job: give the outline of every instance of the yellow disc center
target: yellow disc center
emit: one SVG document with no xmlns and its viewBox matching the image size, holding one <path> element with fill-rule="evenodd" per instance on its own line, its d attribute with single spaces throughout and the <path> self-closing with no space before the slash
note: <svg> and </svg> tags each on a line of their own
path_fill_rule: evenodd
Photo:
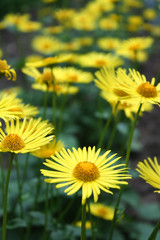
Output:
<svg viewBox="0 0 160 240">
<path fill-rule="evenodd" d="M 138 86 L 137 91 L 140 95 L 146 98 L 153 98 L 157 96 L 157 91 L 156 87 L 152 85 L 148 82 L 144 83 L 143 83 Z"/>
<path fill-rule="evenodd" d="M 51 71 L 49 72 L 44 72 L 42 75 L 42 81 L 44 82 L 48 82 L 48 83 L 52 82 L 52 75 Z"/>
<path fill-rule="evenodd" d="M 24 143 L 23 139 L 16 134 L 10 134 L 8 135 L 2 140 L 1 145 L 3 149 L 3 150 L 7 150 L 14 151 L 20 150 L 25 147 L 25 143 Z"/>
<path fill-rule="evenodd" d="M 84 161 L 85 162 L 81 162 L 76 165 L 73 171 L 73 176 L 79 180 L 85 182 L 90 182 L 96 180 L 100 175 L 99 171 L 96 165 L 95 164 L 90 162 Z"/>
<path fill-rule="evenodd" d="M 3 71 L 9 69 L 9 65 L 5 62 L 7 61 L 1 60 L 0 61 L 0 71 Z"/>
</svg>

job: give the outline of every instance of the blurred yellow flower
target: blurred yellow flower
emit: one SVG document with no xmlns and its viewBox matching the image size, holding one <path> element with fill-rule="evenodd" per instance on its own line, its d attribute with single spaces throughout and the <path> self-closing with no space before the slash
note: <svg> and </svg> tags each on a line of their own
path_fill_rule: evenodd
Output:
<svg viewBox="0 0 160 240">
<path fill-rule="evenodd" d="M 85 67 L 90 67 L 99 68 L 104 66 L 109 67 L 115 67 L 119 66 L 123 64 L 123 61 L 118 57 L 114 55 L 110 54 L 101 53 L 97 52 L 91 52 L 83 55 L 79 55 L 78 59 L 77 57 L 77 63 Z"/>
<path fill-rule="evenodd" d="M 0 59 L 0 77 L 4 76 L 8 79 L 6 80 L 11 80 L 15 81 L 17 77 L 16 74 L 15 70 L 11 69 L 10 66 L 11 65 L 8 65 L 6 60 L 4 60 Z"/>
<path fill-rule="evenodd" d="M 40 22 L 32 21 L 24 21 L 26 22 L 22 22 L 18 23 L 17 28 L 18 30 L 22 32 L 27 32 L 25 33 L 29 32 L 32 32 L 40 30 L 42 28 L 42 24 Z"/>
<path fill-rule="evenodd" d="M 39 147 L 41 148 L 33 152 L 31 152 L 31 154 L 39 158 L 49 158 L 53 155 L 55 155 L 55 153 L 60 151 L 64 146 L 62 142 L 59 140 L 54 139 L 53 141 L 41 147 Z"/>
<path fill-rule="evenodd" d="M 6 126 L 4 130 L 0 129 L 0 152 L 4 152 L 25 153 L 33 151 L 37 149 L 41 146 L 46 144 L 52 140 L 53 136 L 46 136 L 51 133 L 52 129 L 51 127 L 48 127 L 46 122 L 41 122 L 40 118 L 35 121 L 34 120 L 34 124 L 31 123 L 33 123 L 33 119 L 28 120 L 27 122 L 26 117 L 22 122 L 22 124 L 20 124 L 20 120 L 16 118 L 15 122 L 13 119 L 9 121 L 5 122 Z"/>
<path fill-rule="evenodd" d="M 53 57 L 48 57 L 41 60 L 39 60 L 35 62 L 26 62 L 25 66 L 28 67 L 36 67 L 34 68 L 44 67 L 46 66 L 55 64 L 64 62 L 69 61 L 72 55 L 70 54 L 64 54 L 66 55 L 61 55 Z"/>
<path fill-rule="evenodd" d="M 65 191 L 68 195 L 72 195 L 82 188 L 82 204 L 85 204 L 87 198 L 89 198 L 93 194 L 95 203 L 98 201 L 98 195 L 100 194 L 100 190 L 104 191 L 108 193 L 113 194 L 110 188 L 116 188 L 120 189 L 120 184 L 128 184 L 125 180 L 131 178 L 126 172 L 125 164 L 115 164 L 119 159 L 121 157 L 115 157 L 116 154 L 109 155 L 110 151 L 105 152 L 103 155 L 99 156 L 101 149 L 95 150 L 95 147 L 86 149 L 86 147 L 82 148 L 84 149 L 78 148 L 77 150 L 74 148 L 65 150 L 64 147 L 58 154 L 57 152 L 55 156 L 51 156 L 54 161 L 46 159 L 44 163 L 47 167 L 51 168 L 52 170 L 41 169 L 41 173 L 45 176 L 50 177 L 44 180 L 49 183 L 58 183 L 55 187 L 59 188 L 68 186 Z"/>
<path fill-rule="evenodd" d="M 85 223 L 85 227 L 86 229 L 90 229 L 91 227 L 91 222 L 90 221 L 86 221 Z M 82 224 L 81 221 L 77 221 L 75 224 L 75 226 L 80 227 L 81 227 Z"/>
<path fill-rule="evenodd" d="M 143 10 L 143 15 L 145 19 L 150 20 L 154 20 L 156 18 L 157 14 L 155 10 L 151 8 L 148 8 Z"/>
<path fill-rule="evenodd" d="M 111 18 L 106 18 L 108 17 L 101 19 L 99 22 L 99 26 L 101 29 L 110 31 L 113 30 L 117 30 L 119 26 L 117 21 Z"/>
<path fill-rule="evenodd" d="M 117 38 L 114 38 L 108 37 L 106 38 L 100 38 L 97 40 L 97 44 L 101 49 L 109 51 L 115 50 L 119 45 L 120 47 L 121 41 L 121 40 Z"/>
<path fill-rule="evenodd" d="M 102 218 L 106 220 L 112 220 L 114 215 L 114 208 L 101 203 L 90 203 L 90 211 L 92 215 Z"/>
<path fill-rule="evenodd" d="M 52 54 L 61 50 L 63 50 L 63 44 L 56 38 L 49 36 L 45 36 L 41 35 L 43 36 L 37 36 L 33 39 L 31 44 L 32 48 L 38 52 L 43 54 L 48 55 Z"/>
<path fill-rule="evenodd" d="M 153 38 L 149 37 L 138 37 L 134 38 L 131 38 L 123 41 L 120 47 L 118 47 L 116 52 L 117 52 L 118 55 L 123 56 L 130 59 L 134 61 L 137 61 L 141 62 L 146 61 L 147 57 L 147 53 L 143 50 L 145 50 L 152 46 L 153 42 Z"/>
<path fill-rule="evenodd" d="M 135 169 L 140 173 L 140 177 L 144 179 L 146 182 L 147 183 L 154 187 L 155 188 L 159 190 L 153 191 L 159 193 L 160 193 L 160 165 L 158 164 L 157 157 L 156 158 L 155 156 L 153 161 L 149 156 L 148 159 L 149 160 L 144 160 L 144 162 L 139 162 L 137 166 L 139 168 Z"/>
<path fill-rule="evenodd" d="M 88 83 L 92 81 L 93 80 L 93 76 L 90 72 L 86 72 L 75 68 L 73 67 L 63 67 L 65 68 L 59 67 L 55 67 L 54 69 L 53 67 L 53 72 L 54 78 L 57 83 L 63 83 L 67 82 L 72 83 Z"/>
</svg>

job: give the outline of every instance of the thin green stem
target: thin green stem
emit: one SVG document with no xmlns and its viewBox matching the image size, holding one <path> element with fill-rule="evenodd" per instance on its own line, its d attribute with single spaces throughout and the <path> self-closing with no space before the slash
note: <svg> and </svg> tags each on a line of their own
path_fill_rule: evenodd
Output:
<svg viewBox="0 0 160 240">
<path fill-rule="evenodd" d="M 52 109 L 53 119 L 53 123 L 55 130 L 55 134 L 56 132 L 56 87 L 53 71 L 52 67 L 51 70 L 53 83 L 53 87 L 52 102 Z"/>
<path fill-rule="evenodd" d="M 3 219 L 2 234 L 2 240 L 6 240 L 6 232 L 7 216 L 7 203 L 8 193 L 8 189 L 10 177 L 11 169 L 12 169 L 12 165 L 14 157 L 14 153 L 11 153 L 11 155 L 9 163 L 7 175 L 5 188 L 4 195 L 3 213 Z"/>
<path fill-rule="evenodd" d="M 101 144 L 102 146 L 103 141 L 107 131 L 112 119 L 113 115 L 113 111 L 112 111 L 108 119 L 104 128 L 104 130 L 103 130 L 98 143 L 97 148 L 102 147 Z M 116 111 L 119 103 L 118 101 L 115 107 L 115 111 Z"/>
<path fill-rule="evenodd" d="M 90 209 L 90 204 L 89 200 L 87 200 L 87 204 L 89 216 L 89 219 L 91 223 L 92 239 L 92 240 L 96 240 L 95 231 L 94 223 L 93 220 Z"/>
<path fill-rule="evenodd" d="M 2 157 L 2 153 L 0 153 L 0 160 L 1 174 L 1 179 L 2 187 L 1 185 L 2 191 L 2 200 L 4 196 L 4 167 Z"/>
<path fill-rule="evenodd" d="M 111 135 L 109 139 L 108 143 L 106 147 L 107 149 L 111 149 L 112 144 L 116 133 L 117 127 L 117 125 L 120 119 L 120 114 L 117 114 L 114 119 L 114 125 L 112 130 Z"/>
<path fill-rule="evenodd" d="M 47 182 L 46 187 L 46 192 L 45 207 L 45 220 L 44 229 L 43 238 L 41 239 L 46 240 L 47 238 L 47 232 L 48 218 L 48 195 L 49 189 L 49 185 Z"/>
<path fill-rule="evenodd" d="M 160 218 L 156 225 L 148 239 L 149 240 L 155 240 L 158 232 L 160 228 Z"/>
<path fill-rule="evenodd" d="M 86 203 L 82 205 L 82 210 L 81 225 L 81 240 L 86 240 Z"/>
<path fill-rule="evenodd" d="M 48 97 L 49 93 L 48 89 L 48 85 L 47 84 L 47 89 L 44 96 L 43 109 L 43 120 L 47 119 L 46 118 L 46 114 L 48 101 Z"/>
<path fill-rule="evenodd" d="M 57 132 L 57 136 L 58 136 L 60 132 L 62 127 L 63 117 L 64 112 L 66 104 L 67 94 L 63 96 L 62 102 L 61 106 L 60 113 L 59 123 L 57 129 L 58 129 Z"/>
<path fill-rule="evenodd" d="M 128 167 L 129 160 L 131 148 L 131 145 L 134 131 L 139 115 L 139 114 L 141 110 L 142 104 L 140 104 L 137 112 L 132 125 L 128 141 L 128 145 L 126 154 L 125 163 L 126 167 Z M 115 208 L 114 215 L 112 222 L 111 227 L 109 238 L 109 240 L 112 240 L 114 230 L 117 217 L 117 213 L 119 206 L 122 194 L 124 187 L 125 186 L 122 186 L 119 192 L 118 198 L 116 204 Z"/>
</svg>

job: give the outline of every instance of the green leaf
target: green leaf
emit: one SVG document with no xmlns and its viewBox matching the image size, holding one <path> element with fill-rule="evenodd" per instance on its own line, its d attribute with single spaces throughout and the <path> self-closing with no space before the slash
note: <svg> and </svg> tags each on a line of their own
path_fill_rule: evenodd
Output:
<svg viewBox="0 0 160 240">
<path fill-rule="evenodd" d="M 27 223 L 25 222 L 26 221 L 20 218 L 14 218 L 14 219 L 10 221 L 7 225 L 8 230 L 9 229 L 13 229 L 17 228 L 26 227 L 27 225 Z"/>
</svg>

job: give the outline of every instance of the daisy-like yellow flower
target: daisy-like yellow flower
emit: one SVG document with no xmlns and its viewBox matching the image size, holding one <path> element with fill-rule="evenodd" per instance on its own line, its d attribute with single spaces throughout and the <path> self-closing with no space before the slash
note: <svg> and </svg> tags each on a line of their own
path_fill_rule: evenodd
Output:
<svg viewBox="0 0 160 240">
<path fill-rule="evenodd" d="M 40 30 L 42 28 L 42 24 L 40 22 L 32 21 L 28 21 L 24 22 L 20 22 L 17 26 L 17 29 L 22 32 L 27 32 L 25 33 L 29 32 L 32 32 Z"/>
<path fill-rule="evenodd" d="M 40 118 L 36 120 L 31 119 L 27 121 L 26 117 L 21 123 L 19 119 L 7 121 L 5 129 L 3 131 L 0 127 L 0 151 L 3 152 L 24 153 L 25 153 L 37 150 L 40 147 L 48 143 L 53 139 L 53 135 L 49 135 L 52 131 L 53 129 L 49 126 L 48 126 L 46 121 L 41 122 L 41 118 Z"/>
<path fill-rule="evenodd" d="M 18 118 L 22 113 L 20 108 L 19 110 L 19 105 L 21 104 L 21 100 L 17 98 L 15 94 L 11 93 L 7 94 L 5 93 L 0 96 L 0 118 L 4 120 L 4 121 L 8 121 L 9 118 L 14 118 L 12 119 Z M 14 108 L 14 112 L 13 110 Z"/>
<path fill-rule="evenodd" d="M 126 172 L 125 164 L 114 164 L 121 158 L 119 157 L 114 158 L 116 154 L 109 155 L 110 151 L 105 152 L 103 155 L 99 156 L 101 149 L 95 150 L 95 146 L 94 148 L 88 147 L 88 151 L 85 146 L 83 149 L 79 148 L 77 150 L 74 148 L 65 150 L 64 148 L 58 153 L 54 156 L 52 156 L 53 161 L 46 159 L 45 165 L 53 170 L 49 170 L 41 169 L 41 173 L 45 176 L 50 177 L 44 180 L 49 183 L 59 183 L 55 186 L 58 188 L 69 186 L 64 190 L 68 195 L 72 195 L 82 188 L 82 204 L 85 204 L 87 198 L 89 198 L 93 194 L 95 203 L 97 202 L 100 189 L 108 193 L 113 194 L 110 188 L 115 188 L 120 189 L 120 184 L 128 184 L 125 180 L 131 178 Z"/>
<path fill-rule="evenodd" d="M 33 62 L 26 62 L 25 66 L 28 67 L 34 67 L 38 68 L 43 67 L 50 65 L 64 62 L 68 61 L 71 57 L 71 55 L 69 54 L 64 54 L 66 55 L 61 55 L 53 57 L 49 57 L 44 59 Z"/>
<path fill-rule="evenodd" d="M 46 84 L 44 84 L 35 83 L 31 85 L 32 88 L 38 90 L 45 92 L 47 91 L 51 92 L 55 91 L 57 95 L 64 94 L 75 94 L 79 91 L 78 87 L 72 86 L 67 85 L 69 84 L 52 84 L 51 86 L 51 83 L 48 87 Z"/>
<path fill-rule="evenodd" d="M 55 138 L 53 141 L 41 147 L 39 147 L 41 148 L 33 152 L 31 152 L 31 154 L 39 158 L 49 158 L 53 155 L 55 155 L 55 153 L 60 151 L 64 146 L 62 142 L 59 139 L 58 142 Z"/>
<path fill-rule="evenodd" d="M 152 78 L 151 81 L 147 81 L 145 76 L 140 74 L 139 72 L 133 69 L 129 69 L 129 73 L 128 75 L 124 69 L 119 69 L 117 72 L 117 80 L 118 78 L 120 88 L 118 89 L 121 91 L 123 91 L 128 94 L 126 96 L 122 96 L 122 98 L 126 100 L 130 103 L 138 104 L 143 103 L 141 104 L 148 103 L 160 105 L 160 83 L 157 84 L 157 86 L 155 86 L 155 78 Z"/>
<path fill-rule="evenodd" d="M 155 188 L 159 190 L 153 191 L 160 193 L 160 165 L 158 164 L 157 157 L 156 158 L 155 156 L 153 161 L 149 156 L 147 161 L 145 158 L 144 162 L 139 162 L 137 166 L 139 168 L 135 169 L 140 173 L 140 177 L 143 178 L 146 182 L 147 183 L 154 187 Z"/>
<path fill-rule="evenodd" d="M 85 67 L 92 67 L 99 68 L 104 66 L 109 67 L 115 67 L 119 66 L 123 64 L 123 61 L 118 57 L 114 55 L 101 53 L 97 52 L 90 52 L 90 53 L 82 55 L 77 58 L 77 63 Z"/>
<path fill-rule="evenodd" d="M 134 104 L 139 105 L 140 103 L 145 104 L 143 103 L 158 104 L 159 106 L 160 100 L 160 83 L 155 86 L 155 78 L 152 78 L 151 82 L 147 81 L 145 76 L 140 74 L 139 72 L 131 69 L 129 69 L 129 73 L 127 74 L 125 69 L 118 68 L 116 72 L 114 69 L 107 69 L 103 68 L 95 74 L 97 78 L 97 80 L 95 80 L 96 85 L 102 90 L 106 92 L 106 93 L 112 97 L 113 95 L 117 98 L 115 98 L 116 102 L 120 100 L 124 100 L 130 104 Z"/>
<path fill-rule="evenodd" d="M 56 38 L 54 38 L 50 36 L 36 36 L 33 40 L 31 44 L 33 49 L 40 53 L 47 55 L 48 55 L 52 54 L 61 50 L 63 50 L 63 44 Z"/>
<path fill-rule="evenodd" d="M 117 48 L 117 51 L 116 51 L 118 55 L 123 56 L 134 61 L 137 61 L 142 62 L 146 61 L 147 57 L 147 52 L 146 54 L 145 50 L 152 46 L 153 42 L 153 38 L 149 37 L 137 37 L 135 38 L 131 38 L 123 41 L 121 45 Z"/>
<path fill-rule="evenodd" d="M 117 38 L 100 38 L 99 40 L 98 38 L 97 44 L 99 47 L 105 50 L 110 51 L 115 50 L 119 45 L 120 47 L 121 41 Z"/>
<path fill-rule="evenodd" d="M 90 203 L 90 211 L 92 215 L 102 218 L 106 220 L 112 220 L 114 215 L 114 208 L 101 203 Z"/>
<path fill-rule="evenodd" d="M 113 94 L 113 95 L 106 93 L 108 92 L 102 91 L 101 90 L 100 96 L 106 100 L 108 102 L 109 102 L 112 107 L 113 114 L 116 115 L 120 110 L 124 111 L 124 113 L 126 117 L 132 119 L 130 120 L 134 120 L 134 117 L 137 112 L 138 108 L 138 106 L 132 103 L 128 103 L 127 101 L 123 100 L 118 100 L 118 106 L 117 103 L 117 96 Z M 149 103 L 144 103 L 146 104 L 143 104 L 140 115 L 145 111 L 149 112 L 152 111 L 153 107 L 153 105 Z"/>
<path fill-rule="evenodd" d="M 73 67 L 65 67 L 63 68 L 59 67 L 55 67 L 54 69 L 53 67 L 53 72 L 54 78 L 57 83 L 59 82 L 64 83 L 62 82 L 77 83 L 88 83 L 92 81 L 93 77 L 93 75 L 91 73 L 80 70 Z"/>
<path fill-rule="evenodd" d="M 38 114 L 39 112 L 38 108 L 34 106 L 32 106 L 29 104 L 26 105 L 22 103 L 18 103 L 16 108 L 10 108 L 9 111 L 13 113 L 15 112 L 19 112 L 21 113 L 16 113 L 16 117 L 17 116 L 21 118 L 25 118 L 23 117 L 29 118 L 34 116 Z"/>
<path fill-rule="evenodd" d="M 53 74 L 51 68 L 44 68 L 42 73 L 37 69 L 33 67 L 25 67 L 27 68 L 23 68 L 22 71 L 24 73 L 28 75 L 33 78 L 34 78 L 35 82 L 40 84 L 44 84 L 49 85 L 47 86 L 53 85 Z"/>
<path fill-rule="evenodd" d="M 8 79 L 6 80 L 11 80 L 15 81 L 16 79 L 16 74 L 15 70 L 11 69 L 10 66 L 11 65 L 8 65 L 6 60 L 4 60 L 0 59 L 0 77 L 4 76 Z"/>
<path fill-rule="evenodd" d="M 104 18 L 100 20 L 99 25 L 99 26 L 101 29 L 110 31 L 117 30 L 119 26 L 119 25 L 117 21 L 113 19 L 108 17 L 109 18 Z"/>
</svg>

